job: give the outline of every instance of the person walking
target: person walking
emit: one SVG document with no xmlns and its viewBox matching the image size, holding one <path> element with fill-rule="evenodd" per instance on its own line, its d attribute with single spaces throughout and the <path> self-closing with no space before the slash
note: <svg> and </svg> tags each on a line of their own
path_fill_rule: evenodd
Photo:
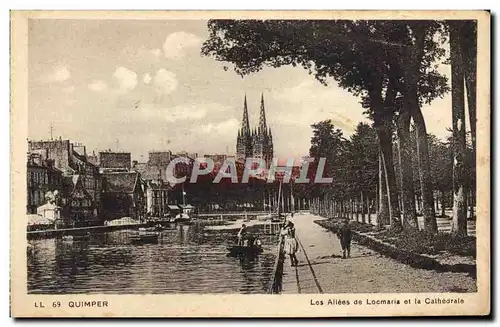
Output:
<svg viewBox="0 0 500 327">
<path fill-rule="evenodd" d="M 347 257 L 350 257 L 350 252 L 352 235 L 351 234 L 351 229 L 349 225 L 349 220 L 345 219 L 343 223 L 337 232 L 337 237 L 338 237 L 340 241 L 343 254 L 342 258 L 346 260 L 346 251 L 347 253 Z"/>
<path fill-rule="evenodd" d="M 295 229 L 294 225 L 291 221 L 287 221 L 287 222 L 282 230 L 281 234 L 284 239 L 284 253 L 290 257 L 291 266 L 298 266 L 298 260 L 296 256 L 298 249 L 298 242 L 295 236 Z"/>
</svg>

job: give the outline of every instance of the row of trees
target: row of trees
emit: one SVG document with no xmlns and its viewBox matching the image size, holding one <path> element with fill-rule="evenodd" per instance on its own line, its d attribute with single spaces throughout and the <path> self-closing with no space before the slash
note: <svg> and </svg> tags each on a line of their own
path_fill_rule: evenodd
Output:
<svg viewBox="0 0 500 327">
<path fill-rule="evenodd" d="M 394 133 L 398 136 L 398 161 L 400 166 L 402 184 L 401 195 L 405 228 L 417 229 L 417 223 L 414 197 L 416 188 L 413 184 L 413 168 L 411 162 L 410 121 L 415 125 L 420 190 L 423 204 L 424 227 L 427 232 L 437 233 L 427 130 L 421 107 L 423 103 L 430 103 L 450 90 L 447 77 L 438 70 L 439 63 L 446 61 L 451 64 L 452 74 L 451 84 L 453 128 L 453 190 L 454 196 L 452 232 L 458 235 L 467 235 L 466 208 L 467 181 L 466 160 L 465 103 L 464 82 L 467 88 L 473 153 L 475 153 L 475 125 L 477 36 L 476 21 L 372 20 L 211 20 L 208 24 L 210 35 L 203 45 L 202 53 L 218 60 L 233 63 L 236 72 L 242 76 L 259 71 L 263 66 L 278 67 L 286 65 L 301 66 L 308 70 L 321 83 L 327 85 L 333 81 L 353 94 L 360 97 L 367 114 L 372 120 L 377 139 L 382 175 L 386 189 L 389 221 L 393 229 L 399 230 L 403 229 L 399 204 L 399 194 L 394 162 L 392 137 Z M 446 59 L 446 47 L 450 43 L 450 57 Z"/>
<path fill-rule="evenodd" d="M 370 124 L 359 123 L 354 133 L 350 138 L 345 137 L 340 129 L 336 129 L 330 119 L 312 125 L 314 135 L 311 140 L 310 156 L 317 160 L 322 157 L 333 163 L 327 166 L 326 175 L 333 178 L 333 183 L 326 186 L 311 183 L 307 186 L 310 190 L 309 196 L 314 199 L 315 210 L 329 216 L 338 216 L 349 215 L 364 223 L 371 218 L 369 213 L 376 213 L 378 226 L 390 224 L 388 211 L 389 206 L 386 182 L 382 165 L 382 156 L 379 150 L 376 131 Z M 452 181 L 453 161 L 452 135 L 445 140 L 440 140 L 431 134 L 428 136 L 431 182 L 436 212 L 441 216 L 445 216 L 445 209 L 453 206 L 453 185 Z M 401 198 L 405 188 L 411 187 L 414 194 L 413 203 L 413 222 L 403 219 L 402 224 L 406 230 L 417 226 L 416 216 L 423 213 L 423 202 L 421 189 L 417 186 L 422 184 L 418 170 L 417 132 L 412 128 L 409 141 L 411 149 L 409 159 L 412 172 L 412 179 L 404 181 L 403 166 L 400 161 L 401 155 L 400 141 L 396 132 L 393 136 L 393 158 L 398 198 L 398 209 L 402 212 L 408 211 Z M 475 171 L 475 166 L 472 160 L 472 144 L 468 141 L 467 148 L 467 172 L 466 185 L 469 191 L 470 217 L 474 217 Z"/>
</svg>

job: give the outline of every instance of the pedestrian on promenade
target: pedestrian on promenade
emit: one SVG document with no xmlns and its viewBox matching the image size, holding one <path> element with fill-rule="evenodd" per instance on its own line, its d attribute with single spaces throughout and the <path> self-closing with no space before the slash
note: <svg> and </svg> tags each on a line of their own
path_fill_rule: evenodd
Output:
<svg viewBox="0 0 500 327">
<path fill-rule="evenodd" d="M 296 254 L 298 251 L 298 244 L 297 240 L 295 236 L 295 229 L 294 225 L 291 221 L 287 221 L 281 233 L 284 238 L 284 251 L 285 255 L 289 255 L 291 264 L 291 266 L 298 266 L 298 260 Z"/>
<path fill-rule="evenodd" d="M 349 225 L 349 220 L 345 219 L 343 223 L 337 232 L 337 237 L 338 237 L 340 241 L 343 254 L 342 258 L 346 260 L 346 251 L 347 253 L 347 257 L 350 257 L 351 237 L 352 239 L 351 230 L 351 229 Z"/>
<path fill-rule="evenodd" d="M 238 245 L 241 246 L 243 245 L 244 238 L 246 237 L 247 233 L 246 225 L 244 224 L 242 224 L 242 226 L 238 233 L 237 238 L 238 236 Z"/>
</svg>

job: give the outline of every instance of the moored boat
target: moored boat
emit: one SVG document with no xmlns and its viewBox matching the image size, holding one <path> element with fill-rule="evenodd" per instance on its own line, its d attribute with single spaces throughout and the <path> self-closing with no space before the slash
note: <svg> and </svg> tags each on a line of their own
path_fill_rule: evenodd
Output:
<svg viewBox="0 0 500 327">
<path fill-rule="evenodd" d="M 142 228 L 141 228 L 137 234 L 132 236 L 131 239 L 131 244 L 137 245 L 150 244 L 157 244 L 158 242 L 159 237 L 159 233 L 153 232 L 148 231 Z"/>
<path fill-rule="evenodd" d="M 262 244 L 260 240 L 255 237 L 251 236 L 243 241 L 243 244 L 238 244 L 226 247 L 230 256 L 251 256 L 258 255 L 263 253 Z"/>
<path fill-rule="evenodd" d="M 179 214 L 175 216 L 176 217 L 172 219 L 171 222 L 175 223 L 184 224 L 188 224 L 192 223 L 192 219 L 189 214 L 183 213 L 179 213 Z"/>
<path fill-rule="evenodd" d="M 143 235 L 135 236 L 131 238 L 131 244 L 137 245 L 150 244 L 157 244 L 158 242 L 158 235 L 156 234 L 151 234 L 149 235 Z"/>
<path fill-rule="evenodd" d="M 233 246 L 228 246 L 227 249 L 229 251 L 229 255 L 232 256 L 249 256 L 258 255 L 262 253 L 263 253 L 263 249 L 259 246 L 251 246 L 235 245 Z"/>
</svg>

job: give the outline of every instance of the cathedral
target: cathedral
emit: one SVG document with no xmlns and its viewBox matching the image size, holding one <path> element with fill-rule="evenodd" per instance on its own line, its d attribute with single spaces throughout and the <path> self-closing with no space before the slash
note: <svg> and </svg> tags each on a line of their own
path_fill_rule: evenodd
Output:
<svg viewBox="0 0 500 327">
<path fill-rule="evenodd" d="M 249 123 L 247 103 L 246 94 L 244 99 L 243 118 L 241 127 L 238 131 L 237 142 L 237 161 L 244 161 L 248 158 L 261 158 L 265 160 L 267 169 L 270 165 L 273 157 L 273 143 L 271 131 L 271 128 L 268 129 L 266 123 L 264 98 L 262 93 L 261 99 L 259 123 L 258 127 L 251 130 Z"/>
</svg>

